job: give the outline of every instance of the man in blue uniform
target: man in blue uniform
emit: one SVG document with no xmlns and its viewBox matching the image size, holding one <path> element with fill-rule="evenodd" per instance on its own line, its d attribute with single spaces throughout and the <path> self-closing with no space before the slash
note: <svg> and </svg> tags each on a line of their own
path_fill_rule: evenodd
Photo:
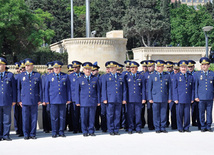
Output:
<svg viewBox="0 0 214 155">
<path fill-rule="evenodd" d="M 42 114 L 43 124 L 43 129 L 45 133 L 49 133 L 51 130 L 51 125 L 50 110 L 50 105 L 45 103 L 45 86 L 47 75 L 51 74 L 52 72 L 53 74 L 53 63 L 51 62 L 49 62 L 46 64 L 47 68 L 47 73 L 43 75 L 42 76 L 42 83 L 43 99 L 42 112 L 43 116 Z"/>
<path fill-rule="evenodd" d="M 25 72 L 26 71 L 25 64 L 25 60 L 21 60 L 20 63 L 20 73 Z"/>
<path fill-rule="evenodd" d="M 42 100 L 43 100 L 42 95 L 42 83 L 40 74 L 37 72 L 33 71 L 34 66 L 34 62 L 32 59 L 26 58 L 28 59 L 25 59 L 26 72 L 21 73 L 19 78 L 18 79 L 18 87 L 17 92 L 18 90 L 18 101 L 19 103 L 22 108 L 23 130 L 24 135 L 24 139 L 27 140 L 30 138 L 32 139 L 36 139 L 37 116 L 38 114 L 38 105 L 41 104 Z"/>
<path fill-rule="evenodd" d="M 153 117 L 153 104 L 149 102 L 148 97 L 148 81 L 150 77 L 150 75 L 151 75 L 156 72 L 155 69 L 155 61 L 151 60 L 147 60 L 148 71 L 144 73 L 144 75 L 146 82 L 146 97 L 147 103 L 146 101 L 147 105 L 147 117 L 148 129 L 150 130 L 154 130 Z"/>
<path fill-rule="evenodd" d="M 173 62 L 169 61 L 166 61 L 166 63 L 167 73 L 170 75 L 171 81 L 174 74 L 173 67 Z M 170 123 L 169 121 L 169 117 L 170 105 L 171 104 L 170 102 L 167 106 L 167 118 L 166 116 L 167 122 L 166 127 L 169 127 Z"/>
<path fill-rule="evenodd" d="M 200 124 L 199 115 L 198 102 L 194 101 L 191 105 L 191 110 L 192 122 L 192 126 L 198 126 L 198 127 L 200 131 Z M 194 78 L 196 73 L 198 73 L 194 70 L 195 68 L 195 66 L 196 62 L 192 60 L 188 60 L 188 66 L 187 64 L 188 68 L 188 73 L 189 73 L 193 75 Z"/>
<path fill-rule="evenodd" d="M 117 69 L 117 73 L 123 74 L 121 73 L 123 73 L 123 69 L 124 65 L 120 64 L 118 64 Z"/>
<path fill-rule="evenodd" d="M 126 86 L 124 78 L 125 77 L 118 73 L 116 73 L 117 67 L 117 62 L 113 61 L 110 61 L 109 64 L 111 73 L 106 74 L 103 78 L 102 81 L 102 99 L 104 104 L 107 104 L 107 112 L 108 128 L 110 135 L 121 135 L 119 134 L 120 122 L 121 109 L 122 103 L 125 104 L 126 104 L 127 97 Z"/>
<path fill-rule="evenodd" d="M 68 75 L 69 75 L 74 72 L 74 69 L 72 64 L 68 64 L 70 65 L 67 65 L 68 71 Z"/>
<path fill-rule="evenodd" d="M 188 62 L 186 60 L 182 60 L 179 62 L 180 72 L 181 73 L 177 73 L 174 77 L 173 82 L 173 94 L 174 102 L 179 105 L 177 105 L 177 127 L 179 132 L 192 132 L 189 130 L 190 122 L 190 106 L 194 101 L 194 92 L 195 94 L 194 85 L 194 79 L 192 75 L 187 72 L 187 66 Z"/>
<path fill-rule="evenodd" d="M 148 71 L 147 62 L 147 60 L 143 60 L 145 61 L 141 61 L 140 64 L 142 64 L 142 73 L 144 73 Z"/>
<path fill-rule="evenodd" d="M 103 103 L 104 102 L 101 102 L 101 128 L 102 132 L 107 132 L 107 105 Z M 106 72 L 107 73 L 100 76 L 99 80 L 100 86 L 100 90 L 101 100 L 102 101 L 102 78 L 103 79 L 105 75 L 109 73 L 110 73 L 110 71 L 109 62 L 106 62 L 105 64 L 106 70 Z"/>
<path fill-rule="evenodd" d="M 148 99 L 150 103 L 153 103 L 153 116 L 156 133 L 161 133 L 159 132 L 167 133 L 166 129 L 167 119 L 167 106 L 171 101 L 171 81 L 169 73 L 163 72 L 165 62 L 162 60 L 158 60 L 155 62 L 157 66 L 157 72 L 151 74 L 148 80 L 148 88 L 147 86 L 148 92 Z"/>
<path fill-rule="evenodd" d="M 209 132 L 213 132 L 212 128 L 211 130 L 212 120 L 212 115 L 213 101 L 214 95 L 213 97 L 214 87 L 214 72 L 208 70 L 210 66 L 210 61 L 208 58 L 204 57 L 203 56 L 200 60 L 201 66 L 201 71 L 197 71 L 199 72 L 195 75 L 195 101 L 199 102 L 199 114 L 201 129 L 202 132 L 209 131 Z M 206 112 L 206 122 L 205 119 L 205 110 Z"/>
<path fill-rule="evenodd" d="M 0 79 L 1 83 L 0 88 L 0 126 L 0 142 L 3 138 L 3 140 L 11 141 L 12 140 L 9 135 L 10 131 L 11 121 L 11 107 L 16 104 L 16 85 L 14 77 L 14 75 L 10 72 L 5 71 L 5 68 L 7 64 L 7 60 L 2 57 L 0 57 Z"/>
<path fill-rule="evenodd" d="M 146 100 L 145 99 L 145 81 L 144 76 L 137 71 L 139 66 L 139 65 L 137 62 L 133 61 L 129 62 L 131 63 L 130 67 L 131 69 L 131 73 L 128 74 L 125 78 L 125 80 L 127 84 L 127 109 L 128 127 L 128 133 L 131 135 L 134 129 L 137 133 L 142 133 L 141 129 L 142 125 L 141 120 L 142 104 L 145 104 Z"/>
<path fill-rule="evenodd" d="M 99 106 L 101 105 L 97 106 L 96 110 L 95 121 L 95 129 L 98 130 L 100 129 L 101 125 L 100 121 L 101 113 L 101 106 Z M 98 62 L 95 62 L 92 67 L 92 75 L 96 76 L 96 78 L 97 76 L 99 80 L 100 77 L 99 70 L 100 68 L 97 63 Z"/>
<path fill-rule="evenodd" d="M 14 126 L 16 133 L 19 137 L 22 137 L 23 136 L 22 123 L 22 109 L 20 105 L 19 106 L 18 102 L 13 106 L 14 108 Z M 20 62 L 16 62 L 15 65 L 15 67 L 17 74 L 14 75 L 16 86 L 17 89 L 17 84 L 18 78 L 20 74 L 20 67 L 19 69 L 20 65 Z"/>
<path fill-rule="evenodd" d="M 70 93 L 70 82 L 67 74 L 66 74 L 60 71 L 63 65 L 63 63 L 59 61 L 54 61 L 53 64 L 53 70 L 54 72 L 48 75 L 46 79 L 45 90 L 45 100 L 46 104 L 50 104 L 51 123 L 52 129 L 52 137 L 55 138 L 56 138 L 58 134 L 61 137 L 66 137 L 64 133 L 65 124 L 66 110 L 66 104 L 70 104 L 71 100 Z"/>
<path fill-rule="evenodd" d="M 75 102 L 77 106 L 80 106 L 81 118 L 81 124 L 83 135 L 84 137 L 88 136 L 88 134 L 92 136 L 95 136 L 94 132 L 95 118 L 96 110 L 97 106 L 100 106 L 100 90 L 99 86 L 100 86 L 99 82 L 99 78 L 91 74 L 92 68 L 92 63 L 88 62 L 86 62 L 82 64 L 82 65 L 84 69 L 84 76 L 82 76 L 77 79 L 75 91 L 75 98 L 76 96 Z"/>
<path fill-rule="evenodd" d="M 73 125 L 73 133 L 75 134 L 79 132 L 81 132 L 80 114 L 80 107 L 78 106 L 76 106 L 75 101 L 75 90 L 76 80 L 81 76 L 83 76 L 83 74 L 84 73 L 80 72 L 81 65 L 82 63 L 78 61 L 72 61 L 72 64 L 74 69 L 74 73 L 70 74 L 69 77 L 70 83 L 71 101 L 72 101 L 71 105 L 74 105 L 71 108 L 72 119 Z"/>
</svg>

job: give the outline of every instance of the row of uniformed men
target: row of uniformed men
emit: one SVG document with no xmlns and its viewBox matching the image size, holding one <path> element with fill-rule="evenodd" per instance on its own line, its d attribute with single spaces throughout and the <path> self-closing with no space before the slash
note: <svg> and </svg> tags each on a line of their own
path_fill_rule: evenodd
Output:
<svg viewBox="0 0 214 155">
<path fill-rule="evenodd" d="M 45 78 L 42 86 L 40 75 L 33 71 L 33 60 L 26 58 L 25 63 L 27 72 L 20 74 L 17 79 L 17 85 L 18 95 L 17 100 L 22 108 L 24 139 L 36 139 L 36 135 L 37 105 L 44 101 L 43 105 L 47 105 L 51 104 L 50 109 L 51 116 L 52 134 L 53 137 L 60 136 L 65 137 L 64 133 L 65 121 L 65 103 L 69 104 L 72 100 L 73 114 L 73 127 L 78 128 L 79 107 L 81 112 L 81 122 L 83 135 L 86 136 L 90 135 L 94 136 L 94 120 L 96 108 L 101 102 L 101 98 L 107 110 L 108 129 L 111 135 L 118 135 L 120 125 L 121 103 L 126 104 L 128 101 L 127 108 L 128 130 L 130 134 L 134 130 L 141 134 L 141 121 L 142 103 L 145 104 L 147 99 L 149 106 L 153 105 L 154 125 L 157 133 L 163 132 L 167 132 L 165 129 L 166 125 L 167 101 L 171 103 L 172 98 L 177 104 L 177 119 L 178 129 L 180 132 L 189 131 L 189 117 L 190 102 L 194 101 L 196 95 L 195 101 L 199 101 L 199 107 L 204 108 L 200 116 L 201 126 L 202 131 L 211 130 L 210 115 L 212 107 L 210 100 L 212 96 L 200 106 L 201 102 L 199 92 L 194 93 L 195 81 L 190 73 L 186 73 L 188 62 L 183 60 L 178 63 L 182 71 L 171 79 L 168 73 L 163 72 L 165 62 L 161 60 L 156 60 L 157 68 L 157 72 L 151 73 L 146 83 L 146 72 L 139 73 L 137 71 L 139 64 L 135 62 L 126 62 L 130 64 L 131 72 L 125 72 L 122 74 L 116 73 L 119 64 L 113 61 L 107 62 L 105 67 L 110 68 L 110 72 L 99 78 L 91 74 L 92 64 L 88 62 L 83 64 L 85 76 L 77 72 L 73 73 L 69 76 L 61 72 L 62 63 L 57 61 L 53 62 L 54 73 L 51 73 Z M 199 86 L 203 79 L 209 78 L 209 83 L 205 82 L 207 91 L 211 93 L 212 78 L 214 74 L 210 71 L 206 72 L 208 69 L 210 61 L 206 57 L 200 60 L 203 66 L 207 66 L 205 72 L 207 76 L 200 75 Z M 4 125 L 7 118 L 3 118 L 3 130 L 2 139 L 10 140 L 8 129 Z M 205 107 L 209 114 L 205 123 L 203 114 Z M 4 80 L 8 86 L 15 87 L 10 82 L 13 78 Z M 149 68 L 154 65 L 154 60 L 145 62 Z M 7 61 L 1 57 L 1 65 L 4 69 Z M 74 60 L 73 67 L 78 68 L 82 64 Z M 12 94 L 8 93 L 13 100 L 16 95 L 14 88 L 13 89 Z M 11 74 L 2 70 L 0 76 Z M 182 122 L 183 112 L 185 112 L 184 127 Z M 11 111 L 3 108 L 11 106 L 2 106 L 3 112 Z M 72 86 L 72 80 L 75 84 Z M 181 83 L 185 83 L 182 87 Z M 44 93 L 41 92 L 44 88 Z M 101 94 L 100 87 L 102 88 Z M 171 83 L 173 80 L 173 86 Z M 31 119 L 31 125 L 29 123 Z M 201 89 L 196 90 L 201 91 Z"/>
</svg>

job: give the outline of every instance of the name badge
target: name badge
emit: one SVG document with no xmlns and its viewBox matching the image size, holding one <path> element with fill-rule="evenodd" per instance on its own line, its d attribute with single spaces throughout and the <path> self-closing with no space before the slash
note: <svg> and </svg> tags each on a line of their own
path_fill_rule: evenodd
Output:
<svg viewBox="0 0 214 155">
<path fill-rule="evenodd" d="M 25 81 L 25 79 L 27 78 L 23 77 L 23 81 Z"/>
<path fill-rule="evenodd" d="M 6 84 L 9 84 L 9 81 L 6 81 Z"/>
<path fill-rule="evenodd" d="M 66 85 L 65 81 L 64 83 L 63 81 L 63 85 Z"/>
<path fill-rule="evenodd" d="M 73 78 L 73 82 L 75 82 L 75 78 Z"/>
<path fill-rule="evenodd" d="M 82 85 L 85 85 L 84 81 L 82 81 Z"/>
<path fill-rule="evenodd" d="M 200 80 L 204 79 L 203 78 L 202 74 L 200 77 Z"/>
<path fill-rule="evenodd" d="M 155 81 L 157 81 L 157 77 L 155 77 Z"/>
<path fill-rule="evenodd" d="M 182 81 L 181 77 L 179 77 L 179 81 Z"/>
<path fill-rule="evenodd" d="M 212 85 L 212 80 L 210 82 Z"/>
</svg>

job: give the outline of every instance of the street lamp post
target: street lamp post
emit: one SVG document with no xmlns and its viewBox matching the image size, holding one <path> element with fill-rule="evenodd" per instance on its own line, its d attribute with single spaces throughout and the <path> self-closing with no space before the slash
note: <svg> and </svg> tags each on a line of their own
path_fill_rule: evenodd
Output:
<svg viewBox="0 0 214 155">
<path fill-rule="evenodd" d="M 212 30 L 214 28 L 211 26 L 206 26 L 202 28 L 205 34 L 206 48 L 206 57 L 208 57 L 208 32 Z"/>
<path fill-rule="evenodd" d="M 74 38 L 73 31 L 74 33 L 73 20 L 73 11 L 74 13 L 73 8 L 73 0 L 71 0 L 71 38 Z"/>
<path fill-rule="evenodd" d="M 89 38 L 90 36 L 90 0 L 86 0 L 86 37 Z"/>
</svg>

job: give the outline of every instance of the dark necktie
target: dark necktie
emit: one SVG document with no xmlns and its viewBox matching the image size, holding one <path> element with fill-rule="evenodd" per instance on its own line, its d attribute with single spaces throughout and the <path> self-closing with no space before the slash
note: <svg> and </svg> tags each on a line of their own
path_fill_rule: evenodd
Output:
<svg viewBox="0 0 214 155">
<path fill-rule="evenodd" d="M 31 75 L 29 74 L 28 75 L 30 80 Z"/>
<path fill-rule="evenodd" d="M 160 79 L 162 79 L 162 74 L 160 74 Z"/>
<path fill-rule="evenodd" d="M 205 72 L 205 77 L 207 77 L 207 72 Z"/>
<path fill-rule="evenodd" d="M 135 79 L 135 74 L 133 74 L 133 79 Z"/>
<path fill-rule="evenodd" d="M 59 74 L 57 74 L 57 80 L 59 80 Z"/>
<path fill-rule="evenodd" d="M 87 81 L 89 82 L 89 77 L 87 77 Z"/>
<path fill-rule="evenodd" d="M 0 73 L 1 79 L 1 81 L 3 77 L 3 73 Z"/>
<path fill-rule="evenodd" d="M 115 74 L 115 78 L 117 81 L 117 74 Z"/>
</svg>

